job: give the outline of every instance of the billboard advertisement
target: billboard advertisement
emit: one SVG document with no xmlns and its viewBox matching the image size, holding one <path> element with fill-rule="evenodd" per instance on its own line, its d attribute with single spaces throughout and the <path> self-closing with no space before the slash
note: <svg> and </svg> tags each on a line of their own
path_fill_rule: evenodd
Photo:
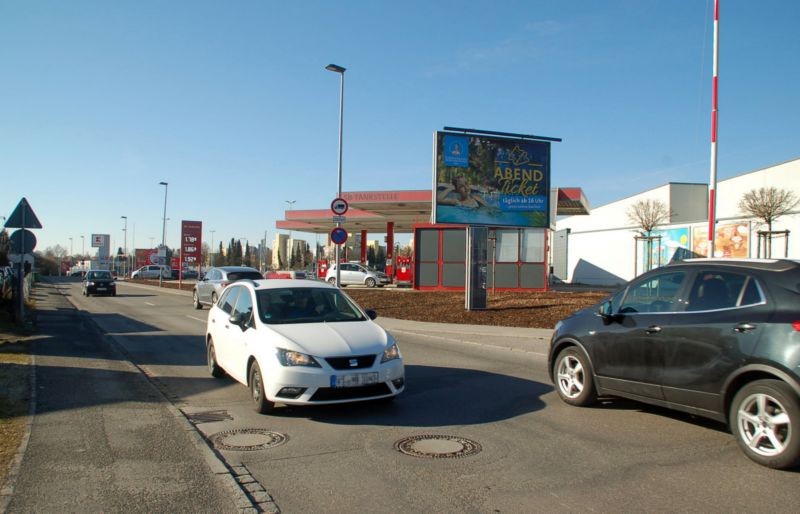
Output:
<svg viewBox="0 0 800 514">
<path fill-rule="evenodd" d="M 731 223 L 720 223 L 716 225 L 715 244 L 715 257 L 745 258 L 749 258 L 750 228 L 748 222 L 733 222 Z M 705 257 L 708 252 L 708 227 L 698 226 L 693 229 L 693 251 Z"/>
<path fill-rule="evenodd" d="M 135 249 L 134 252 L 135 257 L 134 270 L 142 267 L 142 266 L 159 264 L 159 250 L 156 248 L 152 249 Z"/>
<path fill-rule="evenodd" d="M 200 265 L 202 256 L 201 245 L 202 247 L 202 222 L 198 221 L 191 221 L 183 220 L 181 223 L 181 245 L 180 254 L 181 264 L 183 268 L 190 267 L 196 267 Z"/>
<path fill-rule="evenodd" d="M 434 194 L 433 222 L 478 225 L 542 228 L 549 227 L 550 182 L 550 143 L 542 141 L 440 132 L 435 133 Z"/>
</svg>

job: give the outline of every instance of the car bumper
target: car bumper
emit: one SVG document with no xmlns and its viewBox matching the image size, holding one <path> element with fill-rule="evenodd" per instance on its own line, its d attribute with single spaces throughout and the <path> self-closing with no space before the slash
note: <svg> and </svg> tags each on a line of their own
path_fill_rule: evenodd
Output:
<svg viewBox="0 0 800 514">
<path fill-rule="evenodd" d="M 101 294 L 114 295 L 116 294 L 116 286 L 90 286 L 86 288 L 87 294 L 93 294 L 97 295 Z"/>
<path fill-rule="evenodd" d="M 280 366 L 272 369 L 271 380 L 265 384 L 266 397 L 271 401 L 291 405 L 313 405 L 343 403 L 390 397 L 400 394 L 405 388 L 404 366 L 402 360 L 396 359 L 383 364 L 364 369 L 341 370 L 301 367 L 286 367 Z M 361 385 L 335 386 L 335 382 L 365 382 Z"/>
</svg>

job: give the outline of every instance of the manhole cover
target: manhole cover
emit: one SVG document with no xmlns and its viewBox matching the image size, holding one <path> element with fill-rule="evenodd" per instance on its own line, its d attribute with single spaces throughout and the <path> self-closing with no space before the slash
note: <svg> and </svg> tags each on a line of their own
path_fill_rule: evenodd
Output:
<svg viewBox="0 0 800 514">
<path fill-rule="evenodd" d="M 215 448 L 223 450 L 240 451 L 252 451 L 268 449 L 279 446 L 284 443 L 289 439 L 287 435 L 282 434 L 263 429 L 246 428 L 225 431 L 214 434 L 208 438 Z"/>
<path fill-rule="evenodd" d="M 460 437 L 445 435 L 419 435 L 405 438 L 398 441 L 394 445 L 396 449 L 402 453 L 416 457 L 435 458 L 459 458 L 473 455 L 479 453 L 482 449 L 481 445 L 474 441 Z"/>
</svg>

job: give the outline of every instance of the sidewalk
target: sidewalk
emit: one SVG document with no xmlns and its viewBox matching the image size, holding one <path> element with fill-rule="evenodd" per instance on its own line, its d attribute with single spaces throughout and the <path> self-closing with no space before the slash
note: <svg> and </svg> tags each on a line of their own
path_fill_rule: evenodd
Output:
<svg viewBox="0 0 800 514">
<path fill-rule="evenodd" d="M 32 294 L 36 300 L 38 333 L 31 346 L 34 369 L 32 380 L 32 407 L 26 435 L 0 495 L 0 512 L 256 512 L 251 501 L 238 485 L 229 470 L 182 415 L 95 327 L 92 322 L 73 307 L 55 284 L 38 283 Z"/>
</svg>

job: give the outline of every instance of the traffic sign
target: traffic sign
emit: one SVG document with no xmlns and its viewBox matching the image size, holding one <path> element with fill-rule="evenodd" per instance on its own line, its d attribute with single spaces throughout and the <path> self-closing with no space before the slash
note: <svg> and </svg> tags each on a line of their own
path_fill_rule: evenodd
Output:
<svg viewBox="0 0 800 514">
<path fill-rule="evenodd" d="M 9 239 L 9 247 L 10 253 L 28 253 L 33 251 L 37 242 L 36 238 L 33 232 L 25 229 L 21 229 L 13 232 Z"/>
<path fill-rule="evenodd" d="M 341 198 L 337 198 L 332 201 L 331 205 L 331 209 L 334 214 L 339 215 L 344 215 L 348 211 L 349 205 L 345 199 Z"/>
<path fill-rule="evenodd" d="M 346 217 L 344 216 L 338 215 L 332 217 L 332 221 L 335 223 L 343 223 L 346 221 Z"/>
<path fill-rule="evenodd" d="M 336 227 L 331 231 L 330 235 L 332 242 L 338 245 L 344 244 L 347 241 L 348 235 L 346 230 L 340 227 Z"/>
<path fill-rule="evenodd" d="M 43 227 L 30 206 L 26 198 L 22 198 L 15 209 L 5 222 L 4 226 L 7 228 L 29 228 L 40 229 Z"/>
</svg>

